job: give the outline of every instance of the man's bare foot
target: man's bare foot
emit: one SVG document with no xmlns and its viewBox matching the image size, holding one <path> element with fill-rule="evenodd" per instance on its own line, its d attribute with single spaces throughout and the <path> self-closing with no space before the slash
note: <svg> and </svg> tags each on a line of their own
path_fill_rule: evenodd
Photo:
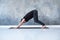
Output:
<svg viewBox="0 0 60 40">
<path fill-rule="evenodd" d="M 42 29 L 47 28 L 45 25 L 42 25 Z"/>
</svg>

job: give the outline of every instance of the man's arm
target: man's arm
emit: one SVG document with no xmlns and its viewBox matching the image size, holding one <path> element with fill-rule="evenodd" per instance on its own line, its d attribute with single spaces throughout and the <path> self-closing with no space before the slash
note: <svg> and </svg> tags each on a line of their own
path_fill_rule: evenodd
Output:
<svg viewBox="0 0 60 40">
<path fill-rule="evenodd" d="M 22 24 L 26 22 L 25 19 L 21 19 L 23 20 L 19 23 L 17 28 L 20 28 L 21 25 L 24 25 Z"/>
<path fill-rule="evenodd" d="M 22 26 L 24 22 L 25 24 L 25 19 L 21 19 L 23 20 L 18 24 L 18 27 L 11 27 L 8 29 L 15 29 L 20 28 L 21 24 Z"/>
</svg>

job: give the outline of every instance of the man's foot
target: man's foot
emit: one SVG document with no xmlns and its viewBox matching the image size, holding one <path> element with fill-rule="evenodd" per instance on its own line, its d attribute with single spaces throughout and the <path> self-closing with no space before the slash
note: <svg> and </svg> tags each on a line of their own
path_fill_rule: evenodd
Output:
<svg viewBox="0 0 60 40">
<path fill-rule="evenodd" d="M 42 25 L 42 29 L 43 29 L 47 28 L 45 29 L 49 28 L 44 25 Z"/>
</svg>

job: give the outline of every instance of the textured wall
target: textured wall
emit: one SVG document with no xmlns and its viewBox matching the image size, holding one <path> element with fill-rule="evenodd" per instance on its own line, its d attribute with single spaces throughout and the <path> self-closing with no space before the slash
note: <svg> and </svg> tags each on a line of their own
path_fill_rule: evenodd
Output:
<svg viewBox="0 0 60 40">
<path fill-rule="evenodd" d="M 39 14 L 39 20 L 45 23 L 46 24 L 55 25 L 53 24 L 57 25 L 55 24 L 60 24 L 60 1 L 59 3 L 60 0 L 0 0 L 0 25 L 17 25 L 21 19 L 25 14 L 33 9 L 37 9 Z M 38 23 L 34 23 L 33 19 L 30 20 L 30 21 L 25 24 L 30 24 L 28 25 L 32 24 L 30 25 L 36 24 Z M 32 20 L 32 21 L 31 22 L 31 20 Z"/>
</svg>

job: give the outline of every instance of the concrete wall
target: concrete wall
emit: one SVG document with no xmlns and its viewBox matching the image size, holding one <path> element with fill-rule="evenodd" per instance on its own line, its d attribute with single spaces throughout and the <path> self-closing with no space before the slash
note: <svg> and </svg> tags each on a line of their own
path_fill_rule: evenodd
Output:
<svg viewBox="0 0 60 40">
<path fill-rule="evenodd" d="M 60 25 L 60 0 L 0 0 L 0 25 L 17 25 L 21 19 L 21 17 L 22 19 L 24 15 L 33 9 L 37 9 L 39 14 L 39 20 L 43 22 L 48 25 L 48 24 L 51 25 Z M 34 23 L 33 19 L 32 19 L 28 22 L 24 24 L 33 25 L 34 24 L 35 25 L 38 23 Z"/>
</svg>

